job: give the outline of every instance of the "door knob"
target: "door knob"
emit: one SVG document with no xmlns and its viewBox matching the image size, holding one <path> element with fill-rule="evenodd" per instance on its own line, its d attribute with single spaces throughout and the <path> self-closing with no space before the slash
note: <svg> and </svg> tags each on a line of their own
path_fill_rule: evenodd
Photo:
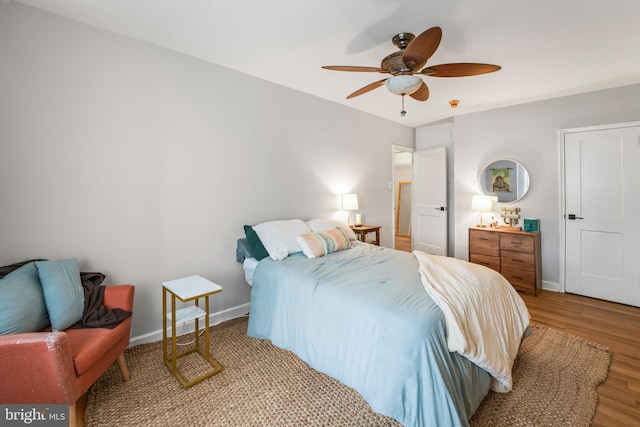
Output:
<svg viewBox="0 0 640 427">
<path fill-rule="evenodd" d="M 584 219 L 583 217 L 579 217 L 574 214 L 568 214 L 568 218 L 569 220 Z"/>
</svg>

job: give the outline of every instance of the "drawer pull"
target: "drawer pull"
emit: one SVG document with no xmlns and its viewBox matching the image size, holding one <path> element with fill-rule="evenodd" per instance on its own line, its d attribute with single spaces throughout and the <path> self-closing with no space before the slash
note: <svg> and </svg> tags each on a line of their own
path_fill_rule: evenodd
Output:
<svg viewBox="0 0 640 427">
<path fill-rule="evenodd" d="M 521 280 L 525 280 L 524 279 L 523 277 L 517 276 L 513 275 L 515 276 L 512 276 L 513 278 Z"/>
<path fill-rule="evenodd" d="M 481 237 L 479 238 L 478 239 L 478 240 L 482 240 L 486 241 L 490 240 L 487 238 Z"/>
<path fill-rule="evenodd" d="M 516 245 L 520 245 L 523 243 L 519 241 L 512 241 L 511 244 Z"/>
<path fill-rule="evenodd" d="M 521 263 L 525 261 L 518 259 L 517 259 L 511 259 L 512 262 L 519 262 Z"/>
</svg>

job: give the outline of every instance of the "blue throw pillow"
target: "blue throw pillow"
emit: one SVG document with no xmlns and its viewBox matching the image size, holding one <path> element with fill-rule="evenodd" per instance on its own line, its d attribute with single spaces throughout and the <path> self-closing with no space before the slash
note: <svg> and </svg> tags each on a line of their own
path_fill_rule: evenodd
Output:
<svg viewBox="0 0 640 427">
<path fill-rule="evenodd" d="M 7 334 L 31 332 L 38 332 L 49 326 L 49 320 L 35 262 L 31 262 L 13 271 L 0 280 L 0 334 Z"/>
<path fill-rule="evenodd" d="M 84 293 L 80 278 L 79 266 L 76 259 L 70 259 L 62 261 L 36 261 L 36 266 L 38 270 L 46 307 L 50 318 L 52 329 L 55 331 L 61 331 L 76 323 L 82 319 L 84 308 Z"/>
</svg>

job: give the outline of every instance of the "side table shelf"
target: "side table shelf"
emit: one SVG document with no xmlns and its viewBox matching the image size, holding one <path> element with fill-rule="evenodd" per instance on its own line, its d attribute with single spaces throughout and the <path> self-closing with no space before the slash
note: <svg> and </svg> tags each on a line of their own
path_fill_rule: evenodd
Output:
<svg viewBox="0 0 640 427">
<path fill-rule="evenodd" d="M 210 344 L 209 306 L 209 296 L 222 291 L 222 287 L 201 277 L 196 275 L 170 281 L 163 283 L 163 354 L 164 364 L 177 379 L 184 388 L 188 388 L 222 371 L 223 367 L 211 357 L 209 352 Z M 187 381 L 177 368 L 177 360 L 192 353 L 198 353 L 210 365 L 212 369 L 196 378 Z M 176 338 L 177 340 L 176 325 L 195 320 L 194 341 L 194 346 L 182 352 L 178 352 Z M 176 299 L 185 302 L 194 301 L 195 305 L 186 307 L 176 310 Z M 202 318 L 204 322 L 204 349 L 201 345 L 199 322 Z M 171 311 L 167 312 L 167 293 L 171 298 Z M 199 307 L 199 301 L 202 297 L 205 301 L 205 309 Z M 171 329 L 171 337 L 167 337 L 167 328 L 169 322 Z M 167 350 L 171 342 L 171 353 Z"/>
<path fill-rule="evenodd" d="M 196 305 L 192 306 L 189 306 L 175 311 L 176 321 L 176 326 L 180 324 L 195 320 L 196 319 L 204 318 L 206 316 L 206 312 L 203 309 Z M 172 321 L 172 312 L 167 312 L 167 321 L 170 322 Z"/>
</svg>

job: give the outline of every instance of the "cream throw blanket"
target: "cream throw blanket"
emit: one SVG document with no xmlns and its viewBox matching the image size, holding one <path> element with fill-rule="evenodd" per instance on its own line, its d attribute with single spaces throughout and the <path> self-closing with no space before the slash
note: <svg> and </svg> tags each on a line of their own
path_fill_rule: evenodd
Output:
<svg viewBox="0 0 640 427">
<path fill-rule="evenodd" d="M 491 375 L 491 390 L 504 393 L 512 390 L 512 367 L 525 331 L 529 324 L 530 317 L 524 302 L 507 280 L 500 274 L 486 267 L 454 258 L 431 255 L 418 251 L 413 251 L 419 263 L 419 269 L 423 286 L 445 315 L 447 331 L 447 340 L 449 351 L 458 352 L 486 371 Z"/>
</svg>

